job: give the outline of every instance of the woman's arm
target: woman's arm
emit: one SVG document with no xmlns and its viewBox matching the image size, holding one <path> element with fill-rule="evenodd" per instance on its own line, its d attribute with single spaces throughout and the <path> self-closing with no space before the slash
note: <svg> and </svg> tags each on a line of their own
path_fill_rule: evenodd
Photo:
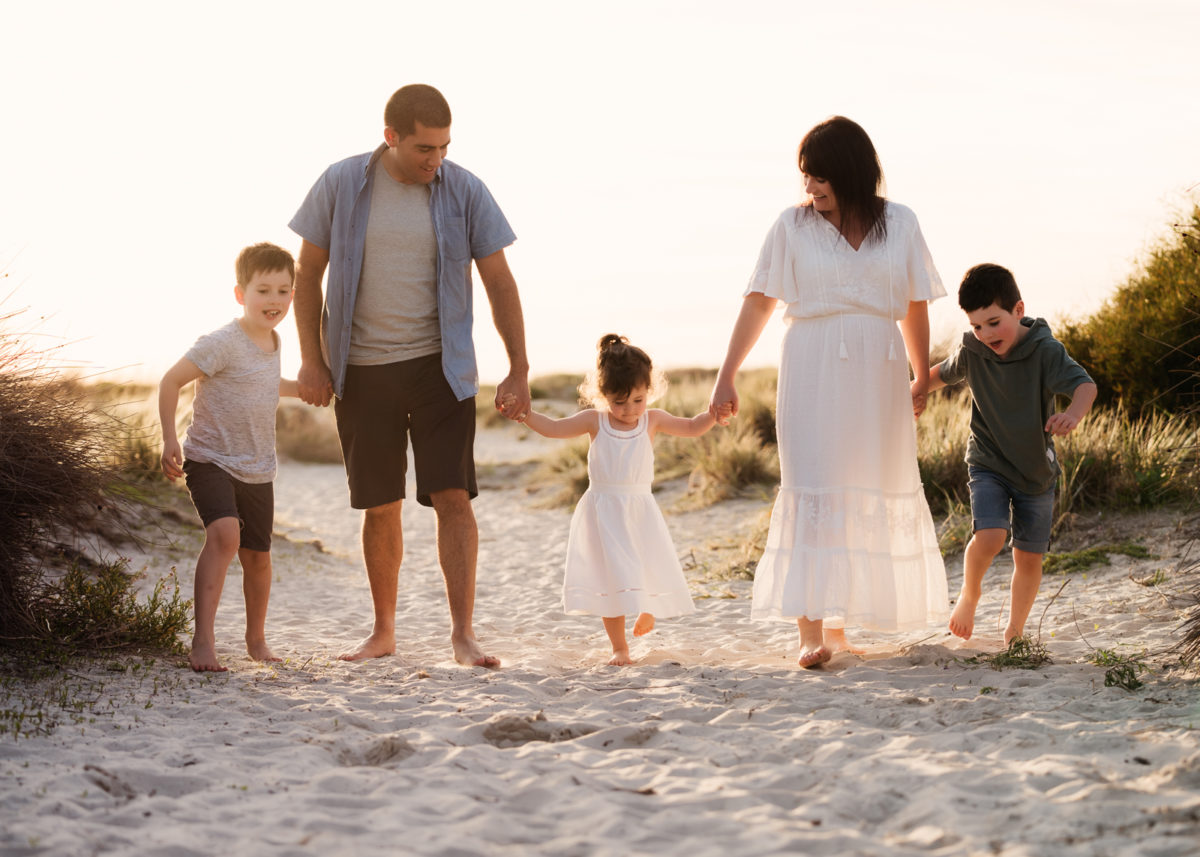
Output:
<svg viewBox="0 0 1200 857">
<path fill-rule="evenodd" d="M 745 297 L 729 341 L 726 357 L 718 374 L 710 400 L 710 412 L 715 416 L 722 406 L 728 407 L 728 416 L 736 416 L 739 404 L 734 382 L 737 372 L 760 336 L 777 304 L 777 300 L 760 293 L 751 293 Z"/>
</svg>

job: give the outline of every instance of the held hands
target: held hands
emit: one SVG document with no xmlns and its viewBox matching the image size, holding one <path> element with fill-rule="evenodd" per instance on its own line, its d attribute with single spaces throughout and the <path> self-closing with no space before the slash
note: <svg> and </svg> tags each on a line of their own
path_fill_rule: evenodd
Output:
<svg viewBox="0 0 1200 857">
<path fill-rule="evenodd" d="M 501 394 L 498 389 L 495 406 L 506 417 L 514 421 L 523 423 L 528 417 L 531 410 L 531 400 L 527 397 L 522 405 L 517 395 L 511 392 Z"/>
<path fill-rule="evenodd" d="M 737 415 L 739 402 L 736 390 L 733 385 L 718 378 L 710 397 L 709 411 L 720 426 L 728 426 L 731 419 Z"/>
<path fill-rule="evenodd" d="M 717 424 L 723 426 L 728 426 L 731 419 L 734 414 L 733 404 L 729 401 L 714 407 L 710 405 L 709 411 L 713 416 Z"/>
<path fill-rule="evenodd" d="M 927 385 L 915 380 L 910 383 L 910 392 L 912 399 L 913 415 L 915 419 L 919 418 L 927 406 Z"/>
<path fill-rule="evenodd" d="M 298 397 L 307 404 L 324 407 L 330 403 L 333 393 L 331 375 L 328 368 L 323 362 L 316 364 L 305 362 L 300 367 L 297 377 Z"/>
</svg>

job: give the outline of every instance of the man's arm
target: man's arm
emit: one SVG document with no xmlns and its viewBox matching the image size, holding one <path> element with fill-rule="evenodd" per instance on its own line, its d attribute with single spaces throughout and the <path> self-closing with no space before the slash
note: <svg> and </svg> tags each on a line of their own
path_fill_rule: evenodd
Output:
<svg viewBox="0 0 1200 857">
<path fill-rule="evenodd" d="M 322 280 L 329 261 L 329 252 L 304 239 L 296 262 L 295 293 L 293 303 L 302 361 L 297 378 L 299 396 L 305 403 L 320 406 L 328 405 L 332 397 L 331 373 L 324 361 L 321 349 L 320 328 L 323 305 Z"/>
<path fill-rule="evenodd" d="M 495 405 L 508 419 L 522 419 L 531 412 L 531 399 L 528 380 L 529 369 L 526 349 L 523 316 L 517 284 L 508 266 L 504 251 L 500 250 L 475 262 L 489 299 L 494 324 L 505 346 L 510 365 L 509 373 L 497 387 Z"/>
</svg>

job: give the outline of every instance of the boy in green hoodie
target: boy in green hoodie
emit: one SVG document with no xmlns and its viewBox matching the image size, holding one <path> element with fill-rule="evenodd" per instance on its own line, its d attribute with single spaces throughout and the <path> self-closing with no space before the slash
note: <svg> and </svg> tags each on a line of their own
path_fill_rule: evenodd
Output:
<svg viewBox="0 0 1200 857">
<path fill-rule="evenodd" d="M 999 265 L 983 263 L 968 270 L 959 288 L 959 302 L 972 328 L 949 358 L 932 367 L 927 391 L 966 381 L 972 396 L 972 412 L 967 455 L 974 534 L 965 552 L 962 588 L 948 625 L 951 632 L 964 639 L 971 638 L 983 577 L 995 556 L 1003 549 L 1011 527 L 1013 562 L 1010 618 L 1003 637 L 1006 645 L 1021 635 L 1041 584 L 1043 556 L 1048 547 L 1053 519 L 1055 485 L 1060 471 L 1051 436 L 1069 434 L 1089 410 L 1097 395 L 1096 384 L 1053 336 L 1045 320 L 1024 317 L 1024 304 L 1012 273 Z M 1054 399 L 1059 394 L 1071 397 L 1070 407 L 1056 414 Z M 915 413 L 924 410 L 924 398 L 914 386 Z"/>
</svg>

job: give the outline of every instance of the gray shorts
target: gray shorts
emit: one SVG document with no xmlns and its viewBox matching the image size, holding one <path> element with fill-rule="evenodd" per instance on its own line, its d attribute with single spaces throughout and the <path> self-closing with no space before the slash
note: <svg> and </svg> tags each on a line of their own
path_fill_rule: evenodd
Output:
<svg viewBox="0 0 1200 857">
<path fill-rule="evenodd" d="M 1053 522 L 1055 487 L 1041 494 L 1027 494 L 1019 491 L 995 472 L 979 466 L 969 466 L 969 488 L 974 531 L 985 529 L 1011 529 L 1013 547 L 1031 553 L 1045 554 L 1048 549 Z"/>
</svg>

